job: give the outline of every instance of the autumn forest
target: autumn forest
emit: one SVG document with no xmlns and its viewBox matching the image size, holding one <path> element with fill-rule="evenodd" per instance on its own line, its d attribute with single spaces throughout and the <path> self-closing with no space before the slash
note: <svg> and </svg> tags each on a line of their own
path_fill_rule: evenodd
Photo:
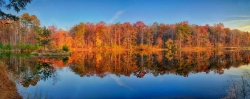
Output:
<svg viewBox="0 0 250 99">
<path fill-rule="evenodd" d="M 37 50 L 42 48 L 47 49 L 60 49 L 64 46 L 68 46 L 71 51 L 82 50 L 149 50 L 161 49 L 174 50 L 180 49 L 181 50 L 188 50 L 194 48 L 201 50 L 215 49 L 219 48 L 228 47 L 246 47 L 250 45 L 250 36 L 248 32 L 242 31 L 235 29 L 225 28 L 222 22 L 217 24 L 201 26 L 201 25 L 190 24 L 186 21 L 181 22 L 175 24 L 155 23 L 148 25 L 141 21 L 137 21 L 136 23 L 128 23 L 130 22 L 112 24 L 103 22 L 103 21 L 96 23 L 86 22 L 82 22 L 72 27 L 67 31 L 62 29 L 57 29 L 57 26 L 42 27 L 38 18 L 34 15 L 30 15 L 26 13 L 20 16 L 20 20 L 16 21 L 5 20 L 1 20 L 0 35 L 0 49 L 19 50 Z"/>
<path fill-rule="evenodd" d="M 71 0 L 66 2 L 58 0 L 0 0 L 0 99 L 94 99 L 113 99 L 135 99 L 168 98 L 173 99 L 188 98 L 201 99 L 205 98 L 218 99 L 250 99 L 250 69 L 248 64 L 250 63 L 250 25 L 249 0 L 211 0 L 207 1 L 195 0 L 185 1 L 187 0 Z"/>
</svg>

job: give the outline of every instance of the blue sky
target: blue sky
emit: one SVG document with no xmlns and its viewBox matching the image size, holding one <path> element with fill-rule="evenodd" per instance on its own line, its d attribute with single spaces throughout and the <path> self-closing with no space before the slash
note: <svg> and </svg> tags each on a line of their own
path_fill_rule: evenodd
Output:
<svg viewBox="0 0 250 99">
<path fill-rule="evenodd" d="M 107 23 L 125 22 L 129 22 L 134 23 L 137 21 L 142 21 L 149 25 L 154 23 L 154 22 L 171 24 L 183 21 L 189 21 L 189 23 L 194 24 L 203 25 L 208 24 L 212 25 L 215 23 L 224 23 L 225 27 L 235 28 L 246 31 L 250 31 L 250 0 L 33 0 L 31 4 L 27 5 L 26 9 L 18 13 L 18 15 L 25 13 L 33 14 L 37 16 L 40 20 L 42 25 L 48 26 L 51 25 L 55 25 L 59 28 L 66 29 L 66 30 L 75 25 L 81 22 L 92 22 L 96 23 L 100 21 L 103 21 Z"/>
</svg>

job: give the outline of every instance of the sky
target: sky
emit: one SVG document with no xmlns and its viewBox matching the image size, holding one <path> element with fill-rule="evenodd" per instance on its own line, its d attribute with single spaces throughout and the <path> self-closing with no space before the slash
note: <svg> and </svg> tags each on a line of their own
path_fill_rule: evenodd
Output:
<svg viewBox="0 0 250 99">
<path fill-rule="evenodd" d="M 97 23 L 103 21 L 109 24 L 120 22 L 129 22 L 134 23 L 138 21 L 142 21 L 148 25 L 152 24 L 155 22 L 169 24 L 173 24 L 184 21 L 187 21 L 191 24 L 205 25 L 206 24 L 212 25 L 216 23 L 224 23 L 224 26 L 234 29 L 237 29 L 250 32 L 250 0 L 34 0 L 26 6 L 26 10 L 23 10 L 18 13 L 14 13 L 10 11 L 6 11 L 17 15 L 21 15 L 24 13 L 28 13 L 31 15 L 36 15 L 41 22 L 41 25 L 49 26 L 54 25 L 58 28 L 64 29 L 68 30 L 75 25 L 81 22 L 92 22 Z"/>
</svg>

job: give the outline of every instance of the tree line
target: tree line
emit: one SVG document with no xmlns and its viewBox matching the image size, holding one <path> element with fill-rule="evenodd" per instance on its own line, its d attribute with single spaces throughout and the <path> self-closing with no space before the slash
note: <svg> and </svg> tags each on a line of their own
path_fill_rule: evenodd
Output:
<svg viewBox="0 0 250 99">
<path fill-rule="evenodd" d="M 6 20 L 1 20 L 0 33 L 1 38 L 0 39 L 1 44 L 4 45 L 9 44 L 13 46 L 12 48 L 20 48 L 20 46 L 24 48 L 32 48 L 39 49 L 39 46 L 47 46 L 46 49 L 58 49 L 65 45 L 73 49 L 96 49 L 94 48 L 103 49 L 111 49 L 116 48 L 127 49 L 140 48 L 138 49 L 153 48 L 157 48 L 164 49 L 162 48 L 173 49 L 190 48 L 194 47 L 203 48 L 207 47 L 211 48 L 226 47 L 246 47 L 250 45 L 250 37 L 248 32 L 224 27 L 223 23 L 215 24 L 210 26 L 209 24 L 202 26 L 203 25 L 190 24 L 186 21 L 173 24 L 155 23 L 148 25 L 141 21 L 138 21 L 135 23 L 126 22 L 122 23 L 108 24 L 102 21 L 97 23 L 85 22 L 87 23 L 82 22 L 71 27 L 69 31 L 59 29 L 55 26 L 51 26 L 45 27 L 40 26 L 40 20 L 34 15 L 30 15 L 26 13 L 20 16 L 18 21 L 12 21 L 12 23 L 6 23 Z"/>
</svg>

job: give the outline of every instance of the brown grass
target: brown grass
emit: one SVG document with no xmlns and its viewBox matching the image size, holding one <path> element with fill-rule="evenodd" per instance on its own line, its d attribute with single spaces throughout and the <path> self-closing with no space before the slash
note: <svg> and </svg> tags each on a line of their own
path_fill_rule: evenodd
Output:
<svg viewBox="0 0 250 99">
<path fill-rule="evenodd" d="M 216 50 L 212 47 L 183 47 L 181 50 L 181 51 L 194 52 L 207 51 L 209 51 Z"/>
<path fill-rule="evenodd" d="M 2 66 L 1 62 L 0 64 L 0 99 L 22 99 L 22 98 L 17 91 L 17 90 L 16 86 L 14 82 L 10 80 L 5 69 L 4 70 L 4 66 Z"/>
<path fill-rule="evenodd" d="M 72 54 L 69 52 L 54 52 L 56 53 L 52 52 L 40 52 L 42 53 L 37 52 L 33 52 L 30 54 L 37 56 L 69 56 Z"/>
</svg>

